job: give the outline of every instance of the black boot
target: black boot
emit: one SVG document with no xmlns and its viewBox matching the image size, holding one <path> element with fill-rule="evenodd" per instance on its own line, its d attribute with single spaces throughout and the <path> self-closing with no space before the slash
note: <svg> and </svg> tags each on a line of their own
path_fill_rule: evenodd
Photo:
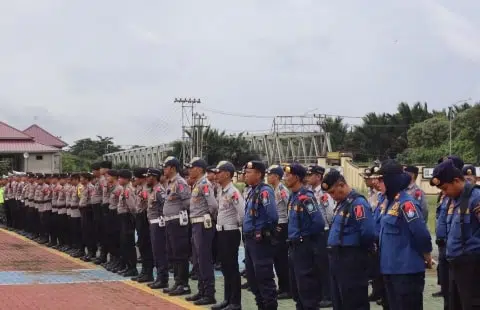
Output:
<svg viewBox="0 0 480 310">
<path fill-rule="evenodd" d="M 154 280 L 153 274 L 153 270 L 150 268 L 144 271 L 143 275 L 140 275 L 138 276 L 136 281 L 139 283 L 142 283 L 153 282 Z"/>
<path fill-rule="evenodd" d="M 203 294 L 199 293 L 196 294 L 185 298 L 186 301 L 193 302 L 197 301 L 203 298 Z"/>
<path fill-rule="evenodd" d="M 137 281 L 138 279 L 138 278 L 142 277 L 145 273 L 145 268 L 144 270 L 143 266 L 139 274 L 137 275 L 139 276 L 132 277 L 131 280 L 133 281 Z"/>
<path fill-rule="evenodd" d="M 152 289 L 167 289 L 168 287 L 168 280 L 163 280 L 159 277 L 157 275 L 157 280 L 156 278 L 155 282 L 148 284 L 148 287 Z"/>
<path fill-rule="evenodd" d="M 181 284 L 176 283 L 171 287 L 165 288 L 163 289 L 163 293 L 168 294 L 171 292 L 176 290 L 180 285 Z"/>
<path fill-rule="evenodd" d="M 228 306 L 229 305 L 229 301 L 225 300 L 220 303 L 212 306 L 211 309 L 212 310 L 222 310 Z"/>
</svg>

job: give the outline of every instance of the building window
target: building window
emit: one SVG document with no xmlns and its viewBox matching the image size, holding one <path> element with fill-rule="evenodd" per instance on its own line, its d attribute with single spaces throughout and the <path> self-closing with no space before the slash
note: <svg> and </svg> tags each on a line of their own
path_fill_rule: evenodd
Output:
<svg viewBox="0 0 480 310">
<path fill-rule="evenodd" d="M 36 160 L 43 160 L 43 156 L 41 155 L 37 155 L 36 158 Z"/>
</svg>

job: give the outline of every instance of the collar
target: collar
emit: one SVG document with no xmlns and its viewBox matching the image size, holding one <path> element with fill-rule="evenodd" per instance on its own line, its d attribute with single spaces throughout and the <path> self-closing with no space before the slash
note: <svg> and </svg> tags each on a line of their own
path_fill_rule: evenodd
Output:
<svg viewBox="0 0 480 310">
<path fill-rule="evenodd" d="M 233 182 L 230 181 L 223 189 L 222 187 L 222 193 L 225 193 L 229 191 L 233 186 Z"/>
</svg>

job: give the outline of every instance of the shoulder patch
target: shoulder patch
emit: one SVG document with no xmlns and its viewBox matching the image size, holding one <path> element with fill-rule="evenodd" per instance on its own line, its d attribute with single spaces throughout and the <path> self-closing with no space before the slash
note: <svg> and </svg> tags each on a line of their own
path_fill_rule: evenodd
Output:
<svg viewBox="0 0 480 310">
<path fill-rule="evenodd" d="M 128 199 L 129 197 L 129 190 L 127 189 L 125 190 L 124 191 L 124 195 L 125 199 Z"/>
<path fill-rule="evenodd" d="M 407 221 L 408 222 L 409 222 L 415 219 L 418 219 L 419 217 L 417 210 L 414 204 L 410 201 L 406 201 L 404 204 L 403 203 L 402 210 Z"/>
<path fill-rule="evenodd" d="M 261 199 L 263 206 L 268 206 L 270 202 L 269 192 L 267 190 L 263 190 L 265 191 L 262 191 L 260 197 L 261 195 Z"/>
<path fill-rule="evenodd" d="M 415 197 L 418 201 L 422 196 L 422 191 L 419 189 L 417 189 L 414 194 Z"/>
<path fill-rule="evenodd" d="M 203 188 L 203 192 L 204 196 L 208 197 L 210 192 L 209 188 L 208 183 L 204 182 Z"/>
<path fill-rule="evenodd" d="M 354 210 L 355 218 L 356 220 L 360 220 L 365 218 L 366 217 L 365 212 L 364 206 L 360 204 L 359 204 L 355 206 L 353 210 Z"/>
</svg>

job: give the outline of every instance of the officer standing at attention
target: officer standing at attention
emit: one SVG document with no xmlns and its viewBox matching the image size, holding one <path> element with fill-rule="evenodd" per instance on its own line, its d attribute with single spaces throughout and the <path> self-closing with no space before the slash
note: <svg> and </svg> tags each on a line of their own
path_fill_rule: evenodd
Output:
<svg viewBox="0 0 480 310">
<path fill-rule="evenodd" d="M 80 181 L 80 174 L 72 174 L 71 179 L 72 186 L 69 193 L 70 197 L 70 223 L 71 231 L 70 231 L 72 243 L 72 249 L 69 253 L 72 257 L 79 258 L 85 255 L 84 249 L 82 246 L 82 239 L 81 218 L 81 214 L 79 208 L 79 200 L 80 202 L 79 190 L 81 186 Z"/>
<path fill-rule="evenodd" d="M 412 197 L 417 200 L 420 206 L 425 223 L 428 223 L 428 208 L 426 196 L 424 191 L 420 189 L 416 183 L 416 181 L 419 172 L 419 168 L 415 166 L 405 166 L 404 170 L 411 178 L 410 184 L 407 189 L 407 193 Z"/>
<path fill-rule="evenodd" d="M 106 266 L 106 270 L 113 272 L 118 272 L 124 269 L 126 267 L 122 261 L 120 251 L 120 232 L 121 224 L 117 209 L 120 199 L 120 197 L 123 191 L 123 187 L 119 184 L 118 179 L 119 175 L 117 170 L 110 169 L 107 173 L 108 177 L 109 189 L 109 208 L 108 231 L 108 237 L 110 257 L 110 261 L 111 263 Z"/>
<path fill-rule="evenodd" d="M 303 181 L 307 172 L 303 166 L 296 163 L 285 167 L 285 181 L 286 185 L 292 192 L 288 202 L 288 237 L 290 269 L 290 279 L 292 287 L 293 298 L 296 303 L 296 309 L 308 310 L 313 309 L 318 309 L 321 298 L 318 293 L 320 290 L 320 284 L 316 267 L 318 251 L 323 250 L 319 248 L 319 240 L 323 238 L 325 222 L 319 206 L 312 191 L 303 186 Z"/>
<path fill-rule="evenodd" d="M 411 180 L 410 176 L 403 171 L 403 167 L 394 160 L 388 160 L 383 162 L 378 173 L 383 179 L 386 190 L 385 195 L 388 202 L 387 209 L 387 214 L 382 216 L 379 241 L 380 249 L 380 268 L 384 278 L 388 302 L 391 310 L 423 309 L 423 294 L 425 282 L 425 265 L 431 268 L 432 261 L 431 256 L 432 247 L 430 234 L 423 219 L 418 200 L 408 195 L 407 190 Z"/>
<path fill-rule="evenodd" d="M 250 188 L 246 201 L 245 214 L 243 224 L 243 232 L 245 239 L 245 262 L 247 273 L 247 279 L 252 292 L 255 296 L 256 303 L 259 309 L 266 310 L 276 310 L 278 306 L 276 287 L 273 270 L 274 247 L 272 243 L 272 236 L 278 224 L 278 216 L 274 193 L 271 187 L 263 183 L 266 170 L 265 165 L 260 161 L 251 161 L 246 164 L 246 169 L 245 179 Z"/>
<path fill-rule="evenodd" d="M 450 309 L 460 309 L 464 310 L 471 309 L 480 309 L 480 287 L 478 280 L 480 276 L 480 187 L 465 181 L 462 171 L 457 168 L 452 160 L 446 160 L 435 167 L 430 184 L 439 188 L 445 195 L 451 199 L 453 203 L 448 206 L 447 215 L 447 239 L 446 254 L 450 269 L 449 305 Z"/>
<path fill-rule="evenodd" d="M 110 191 L 109 184 L 107 180 L 107 174 L 108 170 L 112 168 L 112 163 L 108 161 L 104 161 L 100 163 L 100 175 L 99 180 L 100 188 L 102 192 L 101 209 L 101 224 L 99 233 L 100 241 L 100 254 L 97 260 L 93 262 L 98 265 L 106 266 L 107 262 L 108 248 L 109 243 L 108 241 L 109 213 Z"/>
<path fill-rule="evenodd" d="M 438 282 L 442 291 L 432 294 L 433 297 L 443 297 L 444 301 L 444 309 L 448 309 L 449 275 L 449 263 L 446 256 L 446 244 L 448 228 L 447 221 L 447 211 L 452 204 L 452 210 L 454 204 L 451 198 L 448 197 L 441 191 L 436 212 L 436 245 L 437 243 L 439 253 L 437 271 Z M 443 157 L 438 160 L 437 164 L 439 164 L 446 160 L 451 160 L 454 165 L 457 169 L 462 170 L 465 162 L 457 156 L 446 156 L 448 157 Z"/>
<path fill-rule="evenodd" d="M 93 175 L 89 173 L 82 173 L 80 181 L 82 186 L 79 196 L 80 194 L 79 208 L 81 213 L 81 217 L 82 235 L 83 245 L 88 249 L 88 254 L 81 258 L 84 261 L 89 262 L 96 258 L 97 247 L 97 243 L 94 235 L 95 233 L 95 229 L 93 219 L 93 210 L 91 202 L 91 198 L 94 192 L 94 185 L 90 184 L 93 178 Z"/>
<path fill-rule="evenodd" d="M 218 183 L 216 179 L 216 166 L 208 166 L 206 170 L 207 174 L 207 178 L 208 180 L 211 184 L 213 188 L 215 198 L 218 203 L 219 196 L 220 190 L 221 192 L 221 187 Z M 216 242 L 217 235 L 217 231 L 215 231 L 215 234 L 213 242 L 212 250 L 214 262 L 215 270 L 221 270 L 221 264 L 219 261 L 218 257 L 217 240 Z"/>
<path fill-rule="evenodd" d="M 477 180 L 476 172 L 476 168 L 472 165 L 465 165 L 462 170 L 465 180 L 471 183 L 472 184 L 476 184 Z"/>
<path fill-rule="evenodd" d="M 287 299 L 291 298 L 291 294 L 289 273 L 288 250 L 287 240 L 288 236 L 288 208 L 287 204 L 289 199 L 289 193 L 286 187 L 281 183 L 284 173 L 283 168 L 279 165 L 271 165 L 267 171 L 267 182 L 274 188 L 275 199 L 277 207 L 278 219 L 278 225 L 274 235 L 275 247 L 274 266 L 278 281 L 277 299 Z"/>
<path fill-rule="evenodd" d="M 335 202 L 329 194 L 323 191 L 321 185 L 325 171 L 325 169 L 318 165 L 310 165 L 307 170 L 307 179 L 309 186 L 314 193 L 325 223 L 325 234 L 323 234 L 324 241 L 320 243 L 319 260 L 318 266 L 322 266 L 320 273 L 320 277 L 322 298 L 320 304 L 319 303 L 320 308 L 327 308 L 332 306 L 331 288 L 330 279 L 331 279 L 330 272 L 328 255 L 326 249 L 330 226 L 332 223 L 335 206 Z"/>
<path fill-rule="evenodd" d="M 219 207 L 216 226 L 217 236 L 217 248 L 220 249 L 219 253 L 219 262 L 221 263 L 224 280 L 224 301 L 211 307 L 212 310 L 241 310 L 241 283 L 238 260 L 238 254 L 241 236 L 240 235 L 240 226 L 243 221 L 245 202 L 239 190 L 233 185 L 232 180 L 235 171 L 235 167 L 229 161 L 222 161 L 217 165 L 216 172 L 216 179 L 220 185 L 219 194 Z"/>
<path fill-rule="evenodd" d="M 138 168 L 133 171 L 134 178 L 135 176 L 133 187 L 135 190 L 136 204 L 134 212 L 135 222 L 135 226 L 138 236 L 138 246 L 140 254 L 142 258 L 142 268 L 140 274 L 136 277 L 131 279 L 140 283 L 153 282 L 153 257 L 150 233 L 150 226 L 147 215 L 148 201 L 148 195 L 149 195 L 146 181 L 148 169 L 146 168 Z"/>
<path fill-rule="evenodd" d="M 93 239 L 96 246 L 101 245 L 101 240 L 102 216 L 102 200 L 103 190 L 101 184 L 101 163 L 92 163 L 91 167 L 94 180 L 93 178 L 92 184 L 94 188 L 91 197 L 91 201 L 93 216 Z M 97 258 L 95 253 L 93 261 L 95 264 L 99 264 L 105 261 L 104 257 L 102 257 L 102 248 L 101 253 L 99 257 Z"/>
<path fill-rule="evenodd" d="M 338 170 L 331 170 L 326 174 L 322 183 L 322 187 L 337 203 L 335 213 L 328 240 L 329 261 L 332 280 L 332 296 L 334 309 L 370 309 L 368 298 L 368 282 L 369 252 L 372 248 L 375 237 L 375 228 L 371 208 L 365 197 L 359 194 L 348 185 Z"/>
<path fill-rule="evenodd" d="M 198 293 L 185 299 L 188 301 L 193 301 L 195 305 L 207 305 L 216 303 L 215 296 L 215 283 L 212 250 L 213 241 L 215 230 L 213 223 L 217 216 L 218 210 L 218 204 L 214 194 L 214 190 L 212 184 L 206 179 L 206 171 L 207 165 L 206 161 L 198 157 L 194 157 L 189 164 L 189 176 L 195 182 L 192 188 L 190 204 L 190 219 L 192 226 L 192 236 L 193 244 L 197 259 L 199 276 L 198 283 Z"/>
<path fill-rule="evenodd" d="M 166 200 L 163 209 L 163 213 L 166 224 L 166 232 L 168 257 L 174 267 L 175 284 L 170 288 L 164 289 L 164 293 L 168 293 L 171 296 L 177 296 L 190 294 L 191 290 L 189 286 L 189 259 L 190 249 L 188 211 L 190 202 L 191 192 L 187 182 L 179 175 L 180 167 L 180 163 L 177 158 L 170 156 L 165 159 L 164 165 L 164 174 L 168 181 L 166 191 Z"/>
<path fill-rule="evenodd" d="M 163 209 L 165 201 L 165 189 L 160 181 L 163 171 L 149 167 L 146 173 L 147 178 L 146 183 L 147 187 L 146 188 L 148 196 L 147 199 L 147 216 L 149 223 L 151 245 L 153 254 L 154 263 L 157 275 L 154 282 L 147 285 L 152 289 L 162 289 L 168 287 L 168 266 L 166 242 L 165 221 L 163 213 Z"/>
</svg>

